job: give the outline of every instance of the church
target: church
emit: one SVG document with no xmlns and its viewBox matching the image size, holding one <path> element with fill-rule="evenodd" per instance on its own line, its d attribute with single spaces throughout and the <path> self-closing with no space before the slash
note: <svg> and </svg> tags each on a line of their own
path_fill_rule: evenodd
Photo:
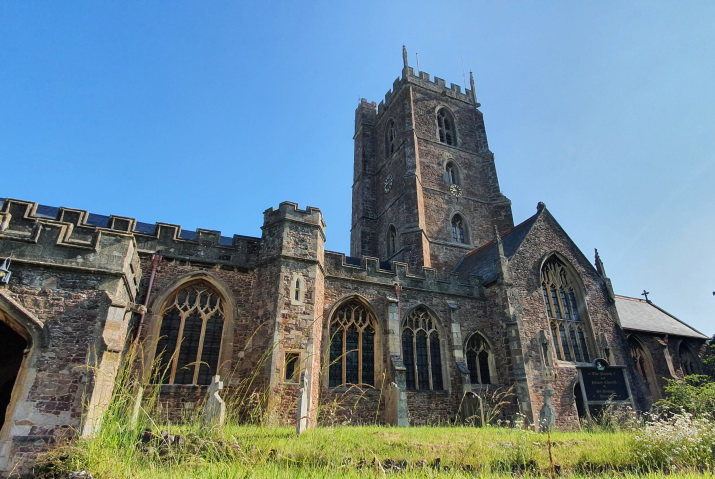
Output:
<svg viewBox="0 0 715 479">
<path fill-rule="evenodd" d="M 212 230 L 182 231 L 182 227 L 6 198 L 0 204 L 0 473 L 28 466 L 38 454 L 69 434 L 91 435 L 99 428 L 123 363 L 129 361 L 142 394 L 154 394 L 158 411 L 169 421 L 181 421 L 200 411 L 208 386 L 217 375 L 225 385 L 221 396 L 238 410 L 235 420 L 260 420 L 270 424 L 295 424 L 299 398 L 309 427 L 324 424 L 390 424 L 402 426 L 481 420 L 491 398 L 498 396 L 509 403 L 498 414 L 508 422 L 518 415 L 537 427 L 576 428 L 610 401 L 646 411 L 662 395 L 666 380 L 701 371 L 700 353 L 708 338 L 649 301 L 616 295 L 598 253 L 591 260 L 576 246 L 542 202 L 531 216 L 515 225 L 509 200 L 501 191 L 472 77 L 467 90 L 409 66 L 404 48 L 402 73 L 380 104 L 362 99 L 356 109 L 350 255 L 325 250 L 325 223 L 319 209 L 286 202 L 265 211 L 261 237 L 227 236 Z"/>
</svg>

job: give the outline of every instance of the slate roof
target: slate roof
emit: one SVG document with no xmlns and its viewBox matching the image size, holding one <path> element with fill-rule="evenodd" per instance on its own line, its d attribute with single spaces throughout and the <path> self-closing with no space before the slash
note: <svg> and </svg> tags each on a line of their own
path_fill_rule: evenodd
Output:
<svg viewBox="0 0 715 479">
<path fill-rule="evenodd" d="M 493 240 L 466 254 L 460 261 L 455 268 L 455 272 L 464 277 L 473 275 L 481 277 L 485 283 L 489 283 L 498 277 L 497 264 L 499 255 L 498 250 L 498 244 Z M 528 234 L 539 215 L 539 211 L 536 214 L 508 231 L 500 235 L 505 255 L 507 259 L 511 259 L 516 253 L 518 249 Z"/>
<path fill-rule="evenodd" d="M 651 302 L 641 299 L 616 295 L 616 305 L 622 328 L 626 330 L 642 331 L 702 339 L 708 339 L 708 337 L 687 325 L 675 317 L 655 305 Z"/>
</svg>

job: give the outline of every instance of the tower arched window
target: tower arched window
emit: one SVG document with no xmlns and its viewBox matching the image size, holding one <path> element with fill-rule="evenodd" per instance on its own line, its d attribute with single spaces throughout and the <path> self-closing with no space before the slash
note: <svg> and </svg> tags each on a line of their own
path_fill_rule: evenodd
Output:
<svg viewBox="0 0 715 479">
<path fill-rule="evenodd" d="M 460 183 L 457 168 L 454 163 L 450 161 L 446 163 L 445 168 L 445 181 L 449 184 L 459 185 Z"/>
<path fill-rule="evenodd" d="M 490 348 L 484 337 L 478 333 L 474 333 L 467 342 L 466 351 L 467 366 L 470 373 L 470 380 L 472 384 L 492 384 L 492 378 L 490 366 L 490 359 L 491 353 Z"/>
<path fill-rule="evenodd" d="M 205 385 L 210 384 L 211 378 L 217 374 L 225 316 L 225 304 L 220 294 L 207 283 L 203 282 L 192 283 L 183 287 L 169 297 L 162 309 L 162 319 L 156 349 L 155 358 L 158 366 L 154 382 L 168 384 L 188 384 Z"/>
<path fill-rule="evenodd" d="M 452 146 L 456 146 L 456 131 L 453 117 L 449 111 L 445 108 L 442 108 L 437 111 L 437 115 L 438 137 L 440 142 Z"/>
<path fill-rule="evenodd" d="M 581 362 L 590 362 L 590 357 L 588 343 L 588 334 L 582 311 L 579 306 L 580 299 L 575 288 L 574 279 L 570 276 L 562 262 L 554 257 L 545 263 L 541 271 L 541 278 L 542 290 L 547 316 L 549 320 L 554 348 L 558 360 Z"/>
<path fill-rule="evenodd" d="M 453 216 L 451 222 L 452 238 L 453 242 L 463 244 L 467 244 L 467 239 L 466 228 L 462 216 L 458 214 Z"/>
<path fill-rule="evenodd" d="M 385 129 L 385 141 L 386 157 L 389 157 L 396 149 L 396 139 L 395 124 L 393 119 L 389 119 Z"/>
<path fill-rule="evenodd" d="M 397 236 L 396 229 L 394 225 L 390 225 L 388 229 L 387 244 L 387 251 L 388 259 L 392 257 L 395 253 L 397 249 Z"/>
<path fill-rule="evenodd" d="M 406 370 L 406 386 L 408 390 L 443 390 L 443 384 L 440 340 L 436 320 L 425 307 L 419 306 L 410 313 L 403 323 L 402 336 L 402 344 L 404 363 Z"/>
<path fill-rule="evenodd" d="M 357 300 L 350 300 L 340 306 L 333 315 L 330 328 L 329 365 L 329 387 L 336 387 L 347 384 L 360 384 L 375 385 L 375 360 L 376 320 L 371 311 L 361 302 Z"/>
<path fill-rule="evenodd" d="M 682 373 L 684 376 L 698 374 L 700 373 L 699 361 L 697 357 L 684 341 L 679 345 L 678 354 L 680 361 Z"/>
</svg>

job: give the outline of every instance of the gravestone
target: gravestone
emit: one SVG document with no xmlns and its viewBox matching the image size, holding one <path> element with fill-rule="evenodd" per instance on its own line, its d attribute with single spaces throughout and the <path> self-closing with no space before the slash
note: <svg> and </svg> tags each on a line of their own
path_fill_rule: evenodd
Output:
<svg viewBox="0 0 715 479">
<path fill-rule="evenodd" d="M 223 387 L 223 383 L 220 379 L 220 375 L 214 376 L 208 389 L 208 395 L 204 410 L 203 421 L 205 425 L 209 427 L 220 426 L 224 425 L 226 408 L 225 403 L 218 393 Z"/>
<path fill-rule="evenodd" d="M 308 393 L 310 389 L 309 384 L 310 378 L 306 375 L 305 371 L 301 373 L 300 380 L 300 388 L 297 412 L 297 423 L 296 430 L 297 434 L 300 434 L 308 428 L 308 406 L 309 400 Z"/>
<path fill-rule="evenodd" d="M 552 431 L 555 425 L 555 411 L 552 402 L 552 398 L 554 394 L 554 390 L 548 385 L 543 392 L 544 400 L 544 404 L 540 412 L 539 421 L 539 429 L 541 432 Z"/>
</svg>

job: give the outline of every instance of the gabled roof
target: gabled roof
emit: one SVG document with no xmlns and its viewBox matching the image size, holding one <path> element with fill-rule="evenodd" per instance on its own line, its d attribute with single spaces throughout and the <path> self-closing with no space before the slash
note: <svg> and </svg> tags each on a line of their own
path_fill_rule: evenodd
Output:
<svg viewBox="0 0 715 479">
<path fill-rule="evenodd" d="M 672 315 L 648 301 L 641 299 L 616 295 L 616 305 L 622 328 L 626 330 L 639 331 L 672 335 L 702 339 L 708 339 L 708 337 L 684 323 Z"/>
<path fill-rule="evenodd" d="M 466 254 L 460 261 L 455 268 L 455 272 L 462 276 L 469 276 L 474 275 L 483 278 L 484 282 L 488 283 L 496 279 L 498 275 L 497 264 L 499 256 L 498 247 L 495 240 L 493 240 Z M 533 216 L 506 232 L 500 235 L 505 255 L 507 259 L 511 259 L 516 253 L 528 234 L 539 215 L 541 210 Z"/>
</svg>

